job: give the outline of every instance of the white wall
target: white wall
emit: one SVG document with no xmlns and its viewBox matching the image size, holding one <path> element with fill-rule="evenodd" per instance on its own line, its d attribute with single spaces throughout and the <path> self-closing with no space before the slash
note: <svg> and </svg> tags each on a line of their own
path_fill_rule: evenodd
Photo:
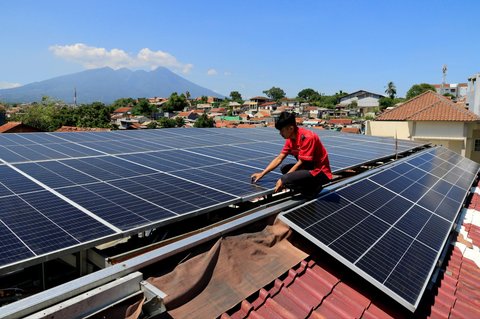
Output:
<svg viewBox="0 0 480 319">
<path fill-rule="evenodd" d="M 464 130 L 464 122 L 458 122 L 436 121 L 415 121 L 414 129 L 412 133 L 413 137 L 417 136 L 422 137 L 440 137 L 461 138 L 465 137 L 466 132 Z"/>
<path fill-rule="evenodd" d="M 469 110 L 478 115 L 480 115 L 480 73 L 477 73 L 468 79 L 468 85 L 467 102 Z"/>
<path fill-rule="evenodd" d="M 391 137 L 395 138 L 396 135 L 398 139 L 410 139 L 412 123 L 405 121 L 366 121 L 366 135 L 380 136 L 385 137 Z"/>
</svg>

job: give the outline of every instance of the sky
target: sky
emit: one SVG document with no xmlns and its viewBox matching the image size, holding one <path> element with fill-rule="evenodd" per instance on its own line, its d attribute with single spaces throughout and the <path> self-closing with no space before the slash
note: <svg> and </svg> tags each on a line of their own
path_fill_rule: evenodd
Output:
<svg viewBox="0 0 480 319">
<path fill-rule="evenodd" d="M 480 34 L 478 24 L 479 0 L 406 0 L 396 1 L 374 0 L 344 0 L 340 1 L 308 0 L 231 0 L 227 1 L 191 0 L 95 0 L 67 1 L 42 0 L 16 0 L 12 1 L 0 1 L 0 88 L 15 87 L 93 68 L 104 67 L 152 70 L 159 66 L 164 66 L 190 81 L 226 96 L 232 91 L 239 91 L 244 99 L 260 95 L 266 90 L 276 86 L 283 89 L 288 97 L 295 97 L 302 89 L 311 88 L 328 96 L 341 90 L 350 93 L 361 90 L 384 94 L 388 82 L 392 81 L 396 87 L 398 96 L 403 97 L 412 85 L 420 83 L 442 83 L 442 66 L 447 65 L 447 83 L 465 83 L 469 77 L 480 71 Z"/>
</svg>

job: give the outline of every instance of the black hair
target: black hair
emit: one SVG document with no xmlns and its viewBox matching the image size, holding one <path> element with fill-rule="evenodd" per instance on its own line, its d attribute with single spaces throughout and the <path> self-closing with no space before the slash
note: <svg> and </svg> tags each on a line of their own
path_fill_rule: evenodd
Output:
<svg viewBox="0 0 480 319">
<path fill-rule="evenodd" d="M 277 130 L 281 130 L 284 127 L 290 125 L 296 125 L 295 117 L 295 113 L 290 113 L 285 111 L 281 113 L 279 117 L 276 121 L 275 123 L 275 127 Z"/>
</svg>

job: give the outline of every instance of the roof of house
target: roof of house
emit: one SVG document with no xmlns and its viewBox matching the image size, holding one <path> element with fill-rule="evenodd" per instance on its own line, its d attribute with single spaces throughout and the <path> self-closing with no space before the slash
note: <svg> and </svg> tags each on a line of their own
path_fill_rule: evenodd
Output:
<svg viewBox="0 0 480 319">
<path fill-rule="evenodd" d="M 470 200 L 461 231 L 455 243 L 451 245 L 440 275 L 431 291 L 427 290 L 415 313 L 413 314 L 366 283 L 357 276 L 351 273 L 342 265 L 328 256 L 315 252 L 268 285 L 261 288 L 223 314 L 220 318 L 379 318 L 480 318 L 480 194 L 479 185 Z"/>
<path fill-rule="evenodd" d="M 343 125 L 351 124 L 352 123 L 352 119 L 332 119 L 328 120 L 329 125 L 330 124 Z"/>
<path fill-rule="evenodd" d="M 343 127 L 341 130 L 342 133 L 349 133 L 358 134 L 360 133 L 360 129 L 357 127 Z"/>
<path fill-rule="evenodd" d="M 106 128 L 95 128 L 85 127 L 67 126 L 63 126 L 56 130 L 56 132 L 71 132 L 90 131 L 110 131 L 110 129 Z"/>
<path fill-rule="evenodd" d="M 8 122 L 0 126 L 0 133 L 11 133 L 30 132 L 38 132 L 42 131 L 38 129 L 22 123 L 23 122 Z"/>
<path fill-rule="evenodd" d="M 431 91 L 427 91 L 415 97 L 395 108 L 387 111 L 377 117 L 376 120 L 381 121 L 458 121 L 463 122 L 480 121 L 480 117 L 462 106 L 455 103 L 449 99 L 437 93 Z"/>
<path fill-rule="evenodd" d="M 376 93 L 369 92 L 364 90 L 359 90 L 344 96 L 340 98 L 340 101 L 347 100 L 354 97 L 361 97 L 371 94 L 369 95 L 374 95 L 380 98 L 381 97 L 383 97 L 384 96 Z"/>
<path fill-rule="evenodd" d="M 0 127 L 0 133 L 4 133 L 18 126 L 22 125 L 22 122 L 8 122 L 1 126 Z"/>
<path fill-rule="evenodd" d="M 113 111 L 113 113 L 123 113 L 130 112 L 132 109 L 132 107 L 120 107 Z"/>
</svg>

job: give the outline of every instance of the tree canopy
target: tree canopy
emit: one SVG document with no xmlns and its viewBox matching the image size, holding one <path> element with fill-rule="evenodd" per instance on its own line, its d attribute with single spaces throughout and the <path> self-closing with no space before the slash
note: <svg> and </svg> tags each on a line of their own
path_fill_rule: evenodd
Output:
<svg viewBox="0 0 480 319">
<path fill-rule="evenodd" d="M 273 100 L 278 101 L 286 96 L 285 92 L 280 88 L 278 87 L 272 87 L 271 89 L 263 91 L 263 93 L 267 95 L 267 97 L 268 97 Z"/>
<path fill-rule="evenodd" d="M 232 91 L 231 90 L 230 95 L 231 100 L 237 102 L 241 104 L 243 103 L 243 100 L 241 94 L 237 91 Z"/>
<path fill-rule="evenodd" d="M 387 84 L 387 87 L 385 91 L 385 95 L 386 94 L 393 100 L 395 98 L 396 94 L 397 93 L 395 84 L 391 81 Z"/>
<path fill-rule="evenodd" d="M 110 119 L 110 115 L 114 107 L 108 107 L 98 101 L 91 104 L 84 104 L 77 107 L 69 106 L 57 101 L 53 100 L 48 97 L 43 97 L 41 103 L 34 103 L 24 109 L 24 111 L 13 116 L 11 120 L 16 121 L 20 121 L 27 125 L 31 126 L 43 131 L 54 131 L 63 126 L 94 127 L 107 128 L 111 128 Z"/>
<path fill-rule="evenodd" d="M 214 121 L 213 119 L 208 117 L 206 114 L 203 114 L 197 118 L 194 124 L 194 127 L 197 128 L 203 128 L 214 127 Z"/>
<path fill-rule="evenodd" d="M 406 98 L 407 100 L 419 95 L 429 90 L 433 91 L 434 92 L 436 91 L 435 87 L 433 85 L 425 83 L 420 83 L 422 84 L 415 84 L 407 91 Z"/>
<path fill-rule="evenodd" d="M 317 101 L 320 100 L 321 96 L 318 92 L 310 88 L 308 88 L 301 90 L 297 95 L 297 97 L 309 102 Z"/>
<path fill-rule="evenodd" d="M 165 110 L 168 111 L 181 111 L 185 108 L 189 106 L 189 104 L 186 97 L 183 93 L 179 96 L 177 92 L 173 92 L 170 96 L 168 100 L 169 101 L 165 103 Z"/>
</svg>

